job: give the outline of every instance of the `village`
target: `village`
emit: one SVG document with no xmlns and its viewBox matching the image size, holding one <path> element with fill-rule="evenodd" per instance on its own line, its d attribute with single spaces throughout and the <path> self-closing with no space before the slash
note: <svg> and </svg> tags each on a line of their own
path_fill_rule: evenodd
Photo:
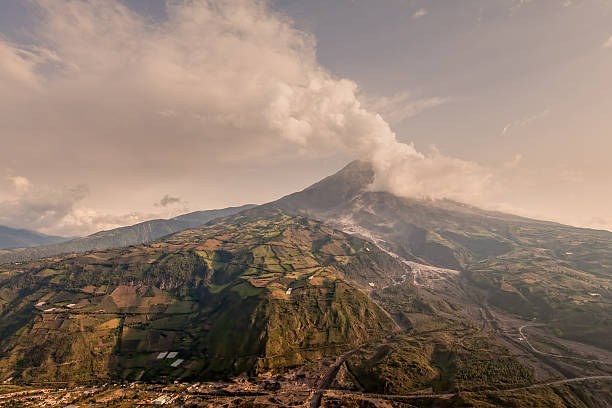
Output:
<svg viewBox="0 0 612 408">
<path fill-rule="evenodd" d="M 307 370 L 303 367 L 292 370 L 282 375 L 276 375 L 269 372 L 255 377 L 249 377 L 244 374 L 230 381 L 215 381 L 190 383 L 175 381 L 169 384 L 152 384 L 140 382 L 108 383 L 87 385 L 25 386 L 0 384 L 0 406 L 23 407 L 57 407 L 68 408 L 105 407 L 129 407 L 145 405 L 176 407 L 215 407 L 304 406 L 318 390 L 317 386 L 325 375 L 328 367 L 334 363 L 334 359 L 324 359 L 318 364 Z M 171 352 L 160 358 L 166 358 Z"/>
<path fill-rule="evenodd" d="M 254 406 L 283 405 L 292 405 L 307 401 L 311 393 L 311 388 L 307 384 L 283 379 L 272 379 L 256 382 L 241 376 L 233 382 L 175 383 L 168 385 L 144 384 L 135 382 L 122 384 L 106 384 L 91 386 L 79 386 L 72 388 L 31 388 L 0 394 L 0 406 L 39 407 L 68 407 L 72 408 L 99 407 L 129 407 L 137 405 L 160 405 L 172 407 L 184 406 L 213 407 L 223 406 L 232 407 L 248 406 L 253 403 L 260 404 Z M 0 393 L 4 392 L 0 385 Z"/>
</svg>

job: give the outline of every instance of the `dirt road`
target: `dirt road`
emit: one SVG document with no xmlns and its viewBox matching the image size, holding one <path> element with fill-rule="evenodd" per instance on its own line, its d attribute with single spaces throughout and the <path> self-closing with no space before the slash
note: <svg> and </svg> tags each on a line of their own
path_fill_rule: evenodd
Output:
<svg viewBox="0 0 612 408">
<path fill-rule="evenodd" d="M 544 352 L 535 348 L 529 340 L 523 331 L 524 328 L 529 327 L 538 327 L 543 325 L 541 324 L 528 324 L 526 325 L 520 326 L 518 330 L 521 336 L 534 353 L 558 358 L 569 359 L 587 362 L 598 363 L 609 365 L 612 365 L 612 362 L 595 359 L 587 359 L 578 357 L 566 356 L 558 354 Z"/>
<path fill-rule="evenodd" d="M 313 393 L 309 400 L 308 405 L 311 408 L 317 408 L 320 406 L 322 397 L 325 390 L 329 389 L 339 370 L 343 363 L 352 355 L 360 349 L 363 345 L 351 350 L 344 354 L 338 359 L 334 365 L 332 365 L 318 387 Z"/>
</svg>

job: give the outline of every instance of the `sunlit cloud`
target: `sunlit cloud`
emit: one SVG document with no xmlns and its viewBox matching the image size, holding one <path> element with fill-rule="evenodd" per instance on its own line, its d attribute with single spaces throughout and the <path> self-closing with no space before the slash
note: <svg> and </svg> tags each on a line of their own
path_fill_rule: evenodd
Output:
<svg viewBox="0 0 612 408">
<path fill-rule="evenodd" d="M 53 187 L 32 183 L 27 177 L 11 175 L 5 178 L 9 183 L 0 184 L 0 189 L 9 199 L 0 200 L 0 225 L 18 228 L 24 228 L 41 232 L 69 236 L 81 235 L 132 224 L 155 218 L 169 218 L 190 210 L 182 199 L 166 194 L 157 204 L 158 210 L 151 212 L 135 211 L 118 215 L 109 214 L 91 208 L 84 204 L 84 200 L 91 194 L 88 186 L 83 184 L 74 186 L 57 186 Z"/>
<path fill-rule="evenodd" d="M 420 9 L 416 11 L 412 14 L 412 18 L 414 19 L 418 19 L 423 17 L 427 15 L 428 13 L 428 11 L 424 8 L 420 8 Z"/>
<path fill-rule="evenodd" d="M 62 146 L 61 157 L 77 157 L 84 162 L 103 162 L 103 166 L 125 173 L 146 167 L 156 171 L 155 163 L 163 163 L 163 172 L 181 174 L 185 166 L 203 165 L 212 171 L 249 158 L 265 157 L 266 162 L 296 151 L 319 157 L 335 152 L 374 162 L 378 187 L 402 195 L 475 200 L 490 178 L 490 173 L 479 164 L 436 153 L 419 153 L 412 144 L 399 142 L 389 123 L 401 121 L 448 101 L 447 97 L 413 97 L 406 92 L 361 103 L 358 84 L 348 79 L 334 76 L 317 62 L 315 38 L 295 28 L 291 20 L 270 10 L 264 1 L 168 2 L 168 19 L 161 22 L 148 20 L 117 1 L 37 1 L 42 18 L 34 34 L 46 48 L 27 48 L 7 41 L 0 42 L 0 85 L 8 89 L 0 94 L 0 130 L 7 136 L 9 148 L 24 150 L 41 139 L 51 146 Z M 51 229 L 54 223 L 65 230 L 79 226 L 88 231 L 94 226 L 111 225 L 112 221 L 77 204 L 88 194 L 79 189 L 44 223 L 27 222 L 38 229 Z M 54 166 L 63 160 L 47 152 L 38 165 Z M 136 220 L 140 216 L 129 216 L 125 220 Z M 23 120 L 34 115 L 37 120 Z"/>
</svg>

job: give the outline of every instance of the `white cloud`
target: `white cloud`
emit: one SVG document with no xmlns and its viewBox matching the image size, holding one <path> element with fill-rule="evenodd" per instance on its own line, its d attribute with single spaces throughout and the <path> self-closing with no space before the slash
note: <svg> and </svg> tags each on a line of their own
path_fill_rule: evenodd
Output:
<svg viewBox="0 0 612 408">
<path fill-rule="evenodd" d="M 549 115 L 550 111 L 547 109 L 527 117 L 520 120 L 515 124 L 520 127 L 525 126 L 530 124 L 533 122 L 543 118 Z"/>
<path fill-rule="evenodd" d="M 420 8 L 420 9 L 413 13 L 412 18 L 414 19 L 418 19 L 427 15 L 428 13 L 428 11 L 424 8 Z"/>
<path fill-rule="evenodd" d="M 24 53 L 22 49 L 7 42 L 0 35 L 0 89 L 4 92 L 10 92 L 14 90 L 16 84 L 33 88 L 37 87 L 39 79 L 34 70 L 36 66 L 36 60 L 29 58 L 29 53 Z"/>
<path fill-rule="evenodd" d="M 392 124 L 397 124 L 422 112 L 428 109 L 436 107 L 450 101 L 450 97 L 431 97 L 423 98 L 417 97 L 408 92 L 400 92 L 388 97 L 364 97 L 364 106 L 371 111 L 379 113 L 386 120 Z"/>
<path fill-rule="evenodd" d="M 361 104 L 357 83 L 331 74 L 317 62 L 315 38 L 295 28 L 288 18 L 268 10 L 266 2 L 254 0 L 208 2 L 168 1 L 168 21 L 154 22 L 131 11 L 117 0 L 97 1 L 38 1 L 42 18 L 33 34 L 47 48 L 24 47 L 4 41 L 0 42 L 0 87 L 9 92 L 0 92 L 0 132 L 6 140 L 0 160 L 9 158 L 7 151 L 29 153 L 43 141 L 47 149 L 35 158 L 33 166 L 74 169 L 76 160 L 89 166 L 79 170 L 108 177 L 107 169 L 124 176 L 145 169 L 159 177 L 179 176 L 194 166 L 206 166 L 208 172 L 222 172 L 223 167 L 257 155 L 271 161 L 278 157 L 290 157 L 297 150 L 320 156 L 339 152 L 374 162 L 377 173 L 377 187 L 404 195 L 476 200 L 489 181 L 491 172 L 475 163 L 446 156 L 436 152 L 421 154 L 412 145 L 399 142 L 385 117 L 394 122 L 406 119 L 422 110 L 446 102 L 446 98 L 412 99 L 405 93 L 377 100 L 381 115 Z M 82 187 L 56 191 L 47 198 L 31 189 L 22 199 L 2 203 L 5 219 L 8 213 L 33 228 L 87 231 L 117 221 L 77 205 L 87 193 Z M 122 222 L 135 221 L 144 214 L 121 216 Z M 46 203 L 49 210 L 36 208 L 36 200 Z"/>
<path fill-rule="evenodd" d="M 512 126 L 512 123 L 509 123 L 505 125 L 502 131 L 502 135 L 504 135 L 509 131 Z"/>
<path fill-rule="evenodd" d="M 76 206 L 73 210 L 60 219 L 52 228 L 39 228 L 38 230 L 45 232 L 53 231 L 65 236 L 71 236 L 87 234 L 99 231 L 112 229 L 127 225 L 131 225 L 153 219 L 169 218 L 187 212 L 184 208 L 179 211 L 167 211 L 145 212 L 136 211 L 118 215 L 102 213 L 91 208 L 83 206 Z"/>
<path fill-rule="evenodd" d="M 510 123 L 506 124 L 502 130 L 501 135 L 505 135 L 513 128 L 518 128 L 526 126 L 532 123 L 549 115 L 550 111 L 547 109 L 540 112 L 526 117 Z"/>
<path fill-rule="evenodd" d="M 90 193 L 88 186 L 84 185 L 57 187 L 52 188 L 48 186 L 34 184 L 24 176 L 9 176 L 5 178 L 9 183 L 0 184 L 0 191 L 3 197 L 10 197 L 0 200 L 0 225 L 5 225 L 11 227 L 28 229 L 46 233 L 68 236 L 82 235 L 159 218 L 168 218 L 190 211 L 181 198 L 172 196 L 167 194 L 156 204 L 157 210 L 150 212 L 141 212 L 137 211 L 116 215 L 104 213 L 88 207 L 83 203 Z"/>
<path fill-rule="evenodd" d="M 603 48 L 611 48 L 612 46 L 612 37 L 611 35 L 603 45 Z"/>
<path fill-rule="evenodd" d="M 23 193 L 27 192 L 30 188 L 31 185 L 29 181 L 26 177 L 20 176 L 9 176 L 10 180 L 12 181 L 17 193 Z"/>
<path fill-rule="evenodd" d="M 83 185 L 61 188 L 47 188 L 34 186 L 29 181 L 25 184 L 23 177 L 12 177 L 15 191 L 8 200 L 0 201 L 0 225 L 24 228 L 45 232 L 55 228 L 68 216 L 73 212 L 77 203 L 84 199 L 89 193 L 87 186 Z"/>
</svg>

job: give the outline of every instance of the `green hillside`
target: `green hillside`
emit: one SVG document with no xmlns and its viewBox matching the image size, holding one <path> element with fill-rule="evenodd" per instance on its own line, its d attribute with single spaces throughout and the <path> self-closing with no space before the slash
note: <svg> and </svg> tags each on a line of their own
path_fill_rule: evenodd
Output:
<svg viewBox="0 0 612 408">
<path fill-rule="evenodd" d="M 198 229 L 181 232 L 163 241 L 132 247 L 58 258 L 54 260 L 7 267 L 0 272 L 0 337 L 1 341 L 0 368 L 3 376 L 25 381 L 61 381 L 76 382 L 104 378 L 158 381 L 180 378 L 225 378 L 235 375 L 282 369 L 306 364 L 324 356 L 332 356 L 396 330 L 395 323 L 360 288 L 386 284 L 407 272 L 404 266 L 371 244 L 304 218 L 273 213 L 266 216 L 239 216 Z"/>
</svg>

